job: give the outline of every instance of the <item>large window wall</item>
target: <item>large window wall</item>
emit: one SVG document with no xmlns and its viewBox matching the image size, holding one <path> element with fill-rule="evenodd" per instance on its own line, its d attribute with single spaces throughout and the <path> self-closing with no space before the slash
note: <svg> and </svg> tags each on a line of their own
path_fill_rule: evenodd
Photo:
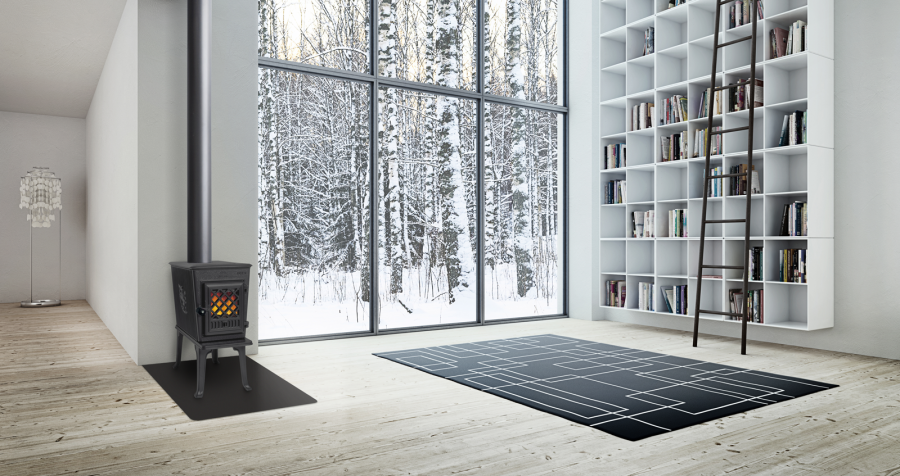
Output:
<svg viewBox="0 0 900 476">
<path fill-rule="evenodd" d="M 565 93 L 564 0 L 259 0 L 259 214 L 260 340 L 272 342 L 353 334 L 368 334 L 442 325 L 477 325 L 492 321 L 565 315 Z"/>
</svg>

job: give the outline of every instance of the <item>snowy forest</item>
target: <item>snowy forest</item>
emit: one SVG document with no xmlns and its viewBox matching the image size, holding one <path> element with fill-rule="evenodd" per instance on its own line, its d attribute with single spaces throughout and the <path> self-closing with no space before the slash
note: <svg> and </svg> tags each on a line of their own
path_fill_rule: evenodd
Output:
<svg viewBox="0 0 900 476">
<path fill-rule="evenodd" d="M 258 111 L 260 339 L 367 330 L 370 304 L 378 304 L 381 329 L 476 320 L 478 116 L 477 101 L 383 86 L 373 99 L 370 84 L 260 67 Z M 486 319 L 498 319 L 560 313 L 562 224 L 560 210 L 562 116 L 556 113 L 486 102 L 484 122 L 484 265 Z M 374 24 L 378 37 L 377 65 L 381 76 L 468 90 L 477 90 L 475 38 L 477 0 L 378 0 Z M 485 0 L 485 42 L 484 85 L 490 94 L 549 104 L 559 103 L 561 30 L 559 0 Z M 259 56 L 370 74 L 368 0 L 259 0 Z M 371 195 L 377 202 L 377 287 L 370 282 Z M 377 140 L 376 191 L 370 187 L 371 140 Z M 377 131 L 370 131 L 370 104 L 378 100 Z"/>
</svg>

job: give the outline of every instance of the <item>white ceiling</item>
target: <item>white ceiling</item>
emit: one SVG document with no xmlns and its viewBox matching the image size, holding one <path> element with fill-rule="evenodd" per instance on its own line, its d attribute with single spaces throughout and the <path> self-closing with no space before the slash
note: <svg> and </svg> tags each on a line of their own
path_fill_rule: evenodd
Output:
<svg viewBox="0 0 900 476">
<path fill-rule="evenodd" d="M 86 116 L 113 38 L 117 28 L 126 0 L 0 0 L 0 111 L 18 112 L 82 118 Z"/>
</svg>

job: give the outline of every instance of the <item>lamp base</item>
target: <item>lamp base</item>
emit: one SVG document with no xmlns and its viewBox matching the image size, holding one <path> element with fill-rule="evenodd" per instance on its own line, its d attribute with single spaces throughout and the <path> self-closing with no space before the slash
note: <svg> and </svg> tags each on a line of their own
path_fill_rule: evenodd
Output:
<svg viewBox="0 0 900 476">
<path fill-rule="evenodd" d="M 61 300 L 37 300 L 35 301 L 21 301 L 21 307 L 26 308 L 46 307 L 61 306 Z"/>
</svg>

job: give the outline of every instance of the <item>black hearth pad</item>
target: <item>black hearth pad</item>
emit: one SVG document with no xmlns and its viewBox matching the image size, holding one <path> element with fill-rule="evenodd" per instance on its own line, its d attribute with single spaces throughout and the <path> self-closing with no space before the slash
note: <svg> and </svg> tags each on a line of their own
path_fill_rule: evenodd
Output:
<svg viewBox="0 0 900 476">
<path fill-rule="evenodd" d="M 836 385 L 589 341 L 547 334 L 535 336 L 379 353 L 375 355 L 605 432 L 621 438 L 634 441 L 830 389 Z"/>
<path fill-rule="evenodd" d="M 242 388 L 238 357 L 221 357 L 218 364 L 214 364 L 211 359 L 207 360 L 205 393 L 203 399 L 194 399 L 196 387 L 196 361 L 183 361 L 177 369 L 173 369 L 173 363 L 145 365 L 144 368 L 169 395 L 188 417 L 194 420 L 204 420 L 316 403 L 315 399 L 269 370 L 251 358 L 247 358 L 248 382 L 253 391 L 247 392 Z"/>
</svg>

